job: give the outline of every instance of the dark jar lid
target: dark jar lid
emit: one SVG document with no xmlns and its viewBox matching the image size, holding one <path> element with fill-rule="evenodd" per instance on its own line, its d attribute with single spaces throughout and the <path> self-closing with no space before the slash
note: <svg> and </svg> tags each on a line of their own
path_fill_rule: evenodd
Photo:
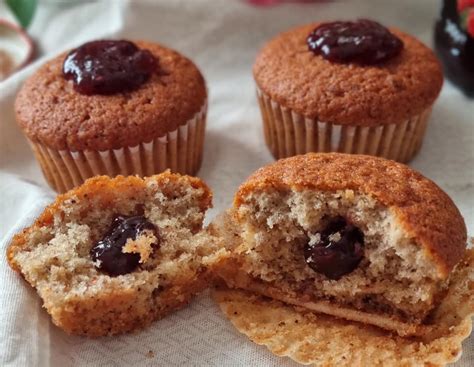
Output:
<svg viewBox="0 0 474 367">
<path fill-rule="evenodd" d="M 444 0 L 442 6 L 439 18 L 436 23 L 434 37 L 436 53 L 442 62 L 445 76 L 468 96 L 474 98 L 474 1 L 450 0 Z"/>
</svg>

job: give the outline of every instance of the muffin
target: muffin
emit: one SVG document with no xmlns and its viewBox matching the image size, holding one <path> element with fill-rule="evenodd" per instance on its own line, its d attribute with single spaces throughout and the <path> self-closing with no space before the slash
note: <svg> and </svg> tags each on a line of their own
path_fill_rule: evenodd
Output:
<svg viewBox="0 0 474 367">
<path fill-rule="evenodd" d="M 147 176 L 169 169 L 175 172 L 195 175 L 201 165 L 203 148 L 207 102 L 207 93 L 204 79 L 197 67 L 190 60 L 173 50 L 154 43 L 142 41 L 138 42 L 102 40 L 87 43 L 69 52 L 63 53 L 45 64 L 25 82 L 18 94 L 15 103 L 16 119 L 27 138 L 50 186 L 58 192 L 63 192 L 84 182 L 87 178 L 97 175 L 133 175 Z"/>
<path fill-rule="evenodd" d="M 212 196 L 206 185 L 200 179 L 165 172 L 145 179 L 132 176 L 112 178 L 101 176 L 89 179 L 81 186 L 59 196 L 53 204 L 47 207 L 35 223 L 13 238 L 7 250 L 8 262 L 37 291 L 54 323 L 68 333 L 94 337 L 129 332 L 143 327 L 188 303 L 193 296 L 208 286 L 209 272 L 204 260 L 212 254 L 218 242 L 202 228 L 205 212 L 211 205 Z"/>
<path fill-rule="evenodd" d="M 409 161 L 420 149 L 432 106 L 440 91 L 443 83 L 442 69 L 432 51 L 412 36 L 393 28 L 389 30 L 378 23 L 368 20 L 359 20 L 354 22 L 316 23 L 298 27 L 279 35 L 264 46 L 256 60 L 253 70 L 263 122 L 265 141 L 274 157 L 279 158 L 310 152 L 336 152 L 375 155 L 403 162 Z"/>
<path fill-rule="evenodd" d="M 348 320 L 376 326 L 402 336 L 424 336 L 434 331 L 429 319 L 448 291 L 450 278 L 466 253 L 466 228 L 462 217 L 450 198 L 436 184 L 402 164 L 376 157 L 335 153 L 310 153 L 282 160 L 258 170 L 240 187 L 235 197 L 234 205 L 227 217 L 214 224 L 216 232 L 227 233 L 227 242 L 233 241 L 234 245 L 215 263 L 215 270 L 229 287 L 243 289 L 310 310 Z M 474 299 L 464 305 L 474 314 Z"/>
</svg>

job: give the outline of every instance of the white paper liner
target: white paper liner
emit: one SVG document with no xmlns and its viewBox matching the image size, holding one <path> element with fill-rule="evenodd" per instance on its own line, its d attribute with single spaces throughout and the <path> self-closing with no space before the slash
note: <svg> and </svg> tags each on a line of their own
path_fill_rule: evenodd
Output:
<svg viewBox="0 0 474 367">
<path fill-rule="evenodd" d="M 422 113 L 411 118 L 401 123 L 376 126 L 372 127 L 339 125 L 312 119 L 304 117 L 293 111 L 280 105 L 257 88 L 257 95 L 262 115 L 264 134 L 266 143 L 274 157 L 278 159 L 309 152 L 334 152 L 375 155 L 402 162 L 406 162 L 413 158 L 420 148 L 431 111 L 431 106 Z"/>
<path fill-rule="evenodd" d="M 206 102 L 199 113 L 175 130 L 153 140 L 136 146 L 103 151 L 86 150 L 82 151 L 55 150 L 38 143 L 30 141 L 34 153 L 50 186 L 58 192 L 64 192 L 84 182 L 87 178 L 97 175 L 108 175 L 112 177 L 118 175 L 132 175 L 149 176 L 167 169 L 184 174 L 195 175 L 201 166 L 203 151 L 207 106 Z"/>
</svg>

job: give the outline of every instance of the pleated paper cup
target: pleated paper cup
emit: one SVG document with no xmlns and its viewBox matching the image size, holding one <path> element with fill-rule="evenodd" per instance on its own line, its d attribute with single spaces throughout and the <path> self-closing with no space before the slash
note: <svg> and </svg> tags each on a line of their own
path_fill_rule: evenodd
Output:
<svg viewBox="0 0 474 367">
<path fill-rule="evenodd" d="M 383 125 L 370 127 L 339 125 L 308 118 L 280 105 L 258 89 L 257 93 L 263 122 L 265 141 L 273 156 L 277 159 L 310 152 L 335 152 L 374 155 L 402 162 L 407 162 L 415 156 L 421 146 L 431 111 L 431 106 L 420 114 L 400 123 Z"/>
<path fill-rule="evenodd" d="M 103 151 L 86 150 L 80 151 L 56 150 L 39 143 L 30 141 L 34 153 L 50 186 L 58 192 L 64 192 L 83 183 L 88 178 L 98 175 L 108 175 L 112 177 L 119 175 L 132 175 L 149 176 L 169 169 L 174 172 L 191 175 L 195 175 L 201 166 L 204 142 L 207 105 L 205 103 L 200 112 L 184 124 L 163 136 L 155 138 L 151 141 L 142 143 L 135 146 Z"/>
</svg>

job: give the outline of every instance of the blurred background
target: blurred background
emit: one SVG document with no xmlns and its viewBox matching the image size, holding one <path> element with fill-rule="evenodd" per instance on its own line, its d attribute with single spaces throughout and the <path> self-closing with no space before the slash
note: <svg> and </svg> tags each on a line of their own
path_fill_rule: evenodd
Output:
<svg viewBox="0 0 474 367">
<path fill-rule="evenodd" d="M 433 48 L 435 26 L 444 0 L 417 0 L 280 1 L 276 0 L 60 0 L 0 0 L 0 71 L 5 79 L 0 84 L 0 183 L 7 177 L 13 184 L 2 187 L 2 206 L 11 210 L 0 211 L 0 223 L 3 228 L 12 228 L 21 213 L 28 212 L 41 195 L 33 190 L 48 190 L 40 170 L 24 137 L 15 122 L 14 101 L 17 91 L 27 77 L 41 64 L 58 53 L 91 40 L 105 38 L 148 39 L 174 48 L 192 59 L 203 72 L 209 89 L 209 110 L 203 166 L 199 174 L 214 190 L 214 209 L 208 214 L 210 218 L 231 205 L 233 192 L 250 173 L 273 160 L 264 143 L 252 74 L 252 66 L 259 49 L 275 35 L 294 26 L 312 22 L 344 19 L 371 18 L 387 26 L 395 26 L 413 35 Z M 19 326 L 25 313 L 38 314 L 37 327 L 17 328 L 14 337 L 0 337 L 0 361 L 17 359 L 25 362 L 16 365 L 53 365 L 64 366 L 87 365 L 152 365 L 145 355 L 152 349 L 161 365 L 182 365 L 186 361 L 193 361 L 195 365 L 240 366 L 296 366 L 288 361 L 280 360 L 235 334 L 232 328 L 212 312 L 216 311 L 210 301 L 201 299 L 190 308 L 139 335 L 93 341 L 66 337 L 51 326 L 46 316 L 39 312 L 40 306 L 25 302 L 22 310 L 13 310 Z M 471 235 L 474 231 L 474 149 L 473 102 L 447 81 L 434 109 L 423 148 L 410 165 L 440 185 L 455 201 L 465 218 Z M 457 366 L 473 366 L 474 352 L 472 339 L 465 342 L 464 358 Z M 184 325 L 199 331 L 189 336 L 184 349 L 182 341 L 172 338 Z M 0 325 L 7 317 L 1 312 L 12 303 L 10 297 L 0 297 Z M 447 0 L 453 6 L 468 4 L 461 21 L 466 22 L 472 1 Z M 459 26 L 452 27 L 453 35 L 465 34 Z"/>
<path fill-rule="evenodd" d="M 395 25 L 417 35 L 430 44 L 434 38 L 436 51 L 444 63 L 446 75 L 464 90 L 467 95 L 474 96 L 474 0 L 384 1 L 376 1 L 286 0 L 216 0 L 211 3 L 205 0 L 181 1 L 140 0 L 0 0 L 0 82 L 44 54 L 70 45 L 77 44 L 79 40 L 97 37 L 101 34 L 112 35 L 120 29 L 122 34 L 128 34 L 131 28 L 140 29 L 141 22 L 139 17 L 159 15 L 160 23 L 172 7 L 183 12 L 182 16 L 186 17 L 191 5 L 202 9 L 200 19 L 212 22 L 214 26 L 219 22 L 227 22 L 227 16 L 253 19 L 263 14 L 279 13 L 275 8 L 289 8 L 296 6 L 304 8 L 311 20 L 325 19 L 324 14 L 340 13 L 342 18 L 353 18 L 359 14 L 365 17 L 375 17 L 389 25 Z M 270 25 L 265 24 L 258 32 L 274 28 L 279 31 L 286 25 L 294 24 L 294 17 L 288 11 L 284 17 L 278 16 L 271 18 Z M 123 28 L 124 21 L 132 12 L 138 27 L 128 20 Z M 156 29 L 148 29 L 150 38 L 157 35 Z M 252 35 L 254 41 L 260 35 Z M 349 12 L 345 8 L 357 9 Z M 252 39 L 246 44 L 252 46 Z M 257 27 L 261 24 L 257 19 Z M 142 33 L 139 37 L 146 38 Z M 162 33 L 159 40 L 163 40 Z"/>
<path fill-rule="evenodd" d="M 279 0 L 213 0 L 213 10 L 209 11 L 209 1 L 203 0 L 184 1 L 136 0 L 0 0 L 0 81 L 15 71 L 43 55 L 99 36 L 112 35 L 120 29 L 122 34 L 129 34 L 141 38 L 151 38 L 165 43 L 193 31 L 193 37 L 209 37 L 209 32 L 219 32 L 219 26 L 234 22 L 238 17 L 254 24 L 265 21 L 257 35 L 252 28 L 240 29 L 244 33 L 249 33 L 246 46 L 259 45 L 263 39 L 290 26 L 313 20 L 324 19 L 326 14 L 340 13 L 342 18 L 352 18 L 360 15 L 367 17 L 373 14 L 380 20 L 389 25 L 396 25 L 420 36 L 426 41 L 431 41 L 432 22 L 426 20 L 434 21 L 438 11 L 438 2 L 434 0 L 422 1 L 363 1 Z M 175 18 L 176 14 L 181 12 L 183 18 L 190 14 L 191 8 L 196 9 L 201 4 L 204 10 L 193 15 L 199 17 L 199 21 L 179 27 L 161 27 L 162 23 Z M 139 24 L 146 24 L 154 16 L 161 25 L 143 32 Z M 289 9 L 296 4 L 304 8 L 307 15 L 303 20 L 300 12 L 286 12 L 281 9 Z M 349 14 L 345 9 L 345 3 L 350 3 L 351 12 L 357 7 L 359 14 Z M 180 51 L 193 52 L 191 44 L 183 44 Z M 219 40 L 220 34 L 213 34 L 211 38 L 215 41 Z M 423 22 L 419 21 L 419 12 L 423 12 Z M 381 10 L 374 12 L 375 6 Z M 171 36 L 168 32 L 176 33 Z"/>
</svg>

